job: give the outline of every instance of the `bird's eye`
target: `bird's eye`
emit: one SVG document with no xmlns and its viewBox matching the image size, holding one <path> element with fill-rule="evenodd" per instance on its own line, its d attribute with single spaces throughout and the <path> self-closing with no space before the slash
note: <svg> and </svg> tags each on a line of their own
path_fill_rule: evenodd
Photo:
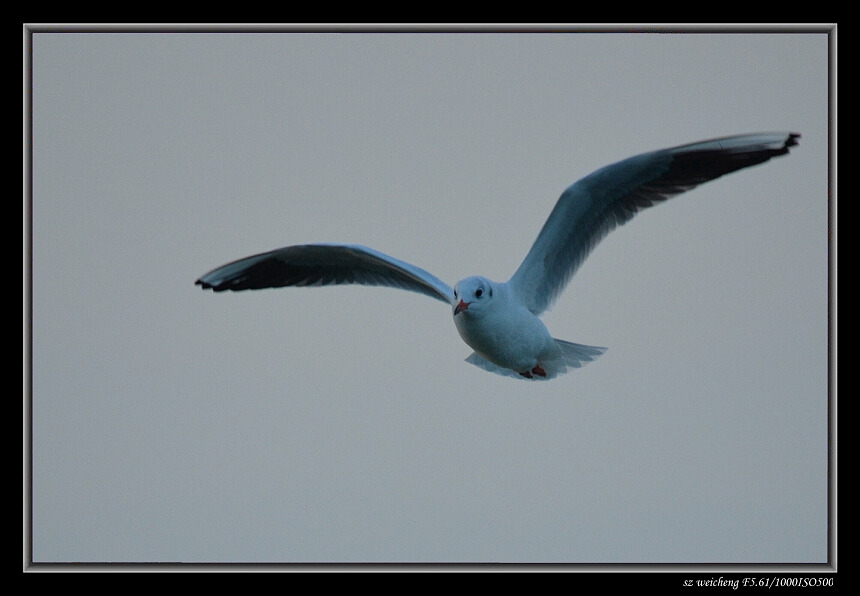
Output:
<svg viewBox="0 0 860 596">
<path fill-rule="evenodd" d="M 457 298 L 458 294 L 457 290 L 454 290 L 454 297 Z"/>
<path fill-rule="evenodd" d="M 481 297 L 483 290 L 479 288 L 479 289 L 476 290 L 475 295 L 477 298 Z"/>
</svg>

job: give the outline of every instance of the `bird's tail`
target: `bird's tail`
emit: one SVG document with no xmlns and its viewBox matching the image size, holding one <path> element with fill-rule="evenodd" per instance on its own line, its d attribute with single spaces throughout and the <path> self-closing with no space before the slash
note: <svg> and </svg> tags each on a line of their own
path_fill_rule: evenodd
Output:
<svg viewBox="0 0 860 596">
<path fill-rule="evenodd" d="M 544 375 L 538 374 L 527 376 L 519 372 L 499 366 L 493 363 L 476 353 L 472 353 L 465 361 L 493 373 L 518 379 L 541 380 L 549 380 L 567 372 L 571 368 L 578 368 L 595 359 L 605 352 L 607 348 L 578 344 L 553 338 L 560 350 L 559 356 L 551 361 L 542 363 Z"/>
<path fill-rule="evenodd" d="M 585 364 L 594 360 L 607 351 L 607 348 L 603 347 L 591 346 L 570 342 L 553 338 L 560 350 L 562 355 L 561 359 L 567 367 L 579 368 Z"/>
</svg>

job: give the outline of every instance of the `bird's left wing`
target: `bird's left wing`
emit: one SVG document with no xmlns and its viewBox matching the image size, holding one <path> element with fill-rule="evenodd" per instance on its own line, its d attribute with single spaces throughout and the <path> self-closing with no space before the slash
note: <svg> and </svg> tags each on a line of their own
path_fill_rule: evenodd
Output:
<svg viewBox="0 0 860 596">
<path fill-rule="evenodd" d="M 737 170 L 761 163 L 789 152 L 789 148 L 797 144 L 798 133 L 760 133 L 719 138 L 638 155 L 600 169 L 570 186 L 563 192 L 529 252 L 508 283 L 520 300 L 535 314 L 540 314 L 550 306 L 597 243 L 614 228 L 629 221 L 637 212 L 708 181 Z"/>
<path fill-rule="evenodd" d="M 353 284 L 394 287 L 424 294 L 449 304 L 453 301 L 453 289 L 427 271 L 364 246 L 344 244 L 309 244 L 291 246 L 247 257 L 219 267 L 200 277 L 195 283 L 218 292 L 228 290 L 234 291 L 292 286 L 315 286 Z"/>
</svg>

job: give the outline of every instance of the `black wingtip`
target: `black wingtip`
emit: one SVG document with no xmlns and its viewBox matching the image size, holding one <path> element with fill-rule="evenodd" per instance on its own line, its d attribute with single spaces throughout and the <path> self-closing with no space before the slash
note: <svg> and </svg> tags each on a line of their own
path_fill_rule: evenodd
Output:
<svg viewBox="0 0 860 596">
<path fill-rule="evenodd" d="M 204 281 L 201 277 L 194 282 L 195 285 L 199 285 L 204 290 L 209 290 L 218 291 L 218 287 L 217 289 L 213 284 Z"/>
</svg>

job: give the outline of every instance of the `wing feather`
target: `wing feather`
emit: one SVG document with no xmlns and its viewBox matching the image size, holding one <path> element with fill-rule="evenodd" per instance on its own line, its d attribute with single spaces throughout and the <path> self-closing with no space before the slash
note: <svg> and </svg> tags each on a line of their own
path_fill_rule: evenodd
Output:
<svg viewBox="0 0 860 596">
<path fill-rule="evenodd" d="M 591 251 L 611 230 L 627 222 L 640 211 L 723 175 L 764 162 L 789 152 L 789 148 L 797 144 L 800 135 L 795 133 L 760 133 L 719 138 L 641 154 L 602 168 L 573 184 L 563 192 L 529 252 L 508 283 L 533 313 L 540 314 L 552 304 Z"/>
<path fill-rule="evenodd" d="M 293 286 L 319 286 L 349 284 L 392 287 L 421 293 L 449 304 L 453 299 L 453 289 L 427 271 L 364 246 L 343 244 L 310 244 L 291 246 L 243 258 L 219 267 L 200 277 L 195 283 L 203 288 L 219 292 L 228 290 L 235 291 Z"/>
</svg>

